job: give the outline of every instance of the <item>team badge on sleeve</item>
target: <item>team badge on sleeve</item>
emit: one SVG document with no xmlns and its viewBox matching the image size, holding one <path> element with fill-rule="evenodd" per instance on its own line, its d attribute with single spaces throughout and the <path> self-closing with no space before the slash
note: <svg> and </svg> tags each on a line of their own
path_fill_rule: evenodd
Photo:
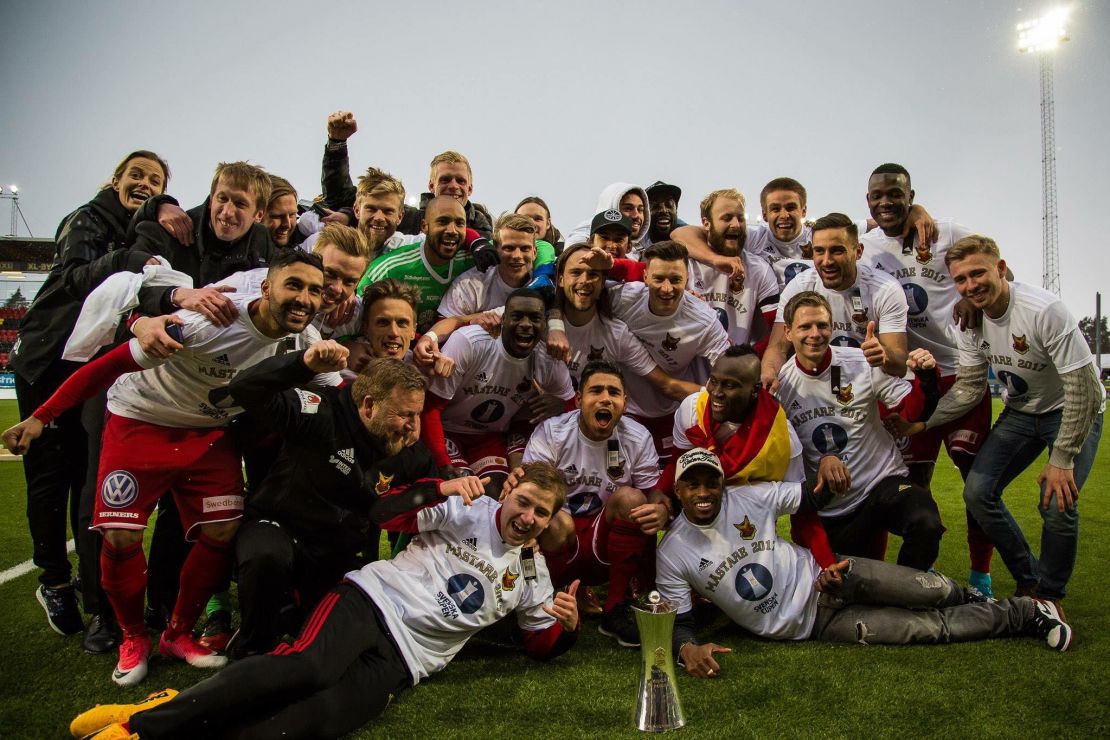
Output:
<svg viewBox="0 0 1110 740">
<path fill-rule="evenodd" d="M 383 472 L 378 472 L 378 480 L 375 486 L 375 492 L 380 495 L 384 495 L 390 488 L 394 475 L 390 475 L 386 476 Z"/>
<path fill-rule="evenodd" d="M 110 473 L 104 478 L 101 488 L 101 496 L 105 505 L 112 508 L 123 508 L 131 505 L 138 498 L 138 483 L 132 474 L 124 470 L 118 470 Z"/>
<path fill-rule="evenodd" d="M 1029 344 L 1028 346 L 1026 335 L 1017 336 L 1011 334 L 1013 342 L 1012 345 L 1014 350 L 1020 354 L 1025 354 L 1029 349 Z"/>
<path fill-rule="evenodd" d="M 301 412 L 305 414 L 317 414 L 319 407 L 322 400 L 318 394 L 302 389 L 294 389 L 300 400 Z"/>
</svg>

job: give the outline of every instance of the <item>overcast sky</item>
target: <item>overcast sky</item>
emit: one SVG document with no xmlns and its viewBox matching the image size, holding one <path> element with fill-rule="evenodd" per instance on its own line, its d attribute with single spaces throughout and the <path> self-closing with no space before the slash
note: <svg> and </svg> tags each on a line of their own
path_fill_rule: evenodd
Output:
<svg viewBox="0 0 1110 740">
<path fill-rule="evenodd" d="M 1039 82 L 1037 58 L 1017 53 L 1014 26 L 1051 6 L 1016 2 L 754 2 L 442 1 L 294 3 L 282 2 L 73 2 L 0 0 L 0 183 L 20 185 L 22 210 L 35 236 L 52 236 L 61 217 L 90 198 L 127 151 L 148 147 L 168 158 L 173 172 L 169 190 L 188 208 L 204 199 L 213 168 L 221 160 L 247 159 L 290 179 L 305 197 L 317 194 L 326 117 L 334 109 L 354 111 L 361 127 L 350 143 L 353 171 L 375 163 L 403 179 L 410 193 L 425 189 L 431 156 L 448 148 L 465 152 L 475 169 L 475 197 L 497 215 L 531 193 L 544 196 L 563 231 L 592 215 L 599 190 L 612 181 L 669 181 L 683 188 L 680 217 L 696 221 L 698 200 L 713 188 L 735 186 L 747 195 L 754 213 L 761 185 L 775 176 L 793 176 L 807 185 L 811 219 L 833 210 L 864 217 L 867 175 L 879 162 L 896 161 L 910 169 L 918 200 L 936 217 L 951 217 L 997 239 L 1019 280 L 1041 283 L 1041 189 Z M 1110 106 L 1110 3 L 1073 3 L 1071 40 L 1056 55 L 1056 125 L 1063 298 L 1077 316 L 1094 314 L 1094 290 L 1110 288 L 1104 252 L 1110 150 L 1106 143 Z M 0 206 L 0 223 L 7 234 L 8 202 Z"/>
</svg>

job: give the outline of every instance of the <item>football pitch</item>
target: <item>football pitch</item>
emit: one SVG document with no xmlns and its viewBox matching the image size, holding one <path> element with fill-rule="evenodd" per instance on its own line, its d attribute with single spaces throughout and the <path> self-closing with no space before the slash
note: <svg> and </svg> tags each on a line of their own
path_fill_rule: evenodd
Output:
<svg viewBox="0 0 1110 740">
<path fill-rule="evenodd" d="M 1069 653 L 1051 652 L 1042 641 L 1028 638 L 942 646 L 888 647 L 769 642 L 746 636 L 724 619 L 718 619 L 699 637 L 731 647 L 734 652 L 720 657 L 722 677 L 708 682 L 679 675 L 678 690 L 688 723 L 679 735 L 694 737 L 1110 737 L 1110 599 L 1101 580 L 1110 557 L 1110 448 L 1104 439 L 1080 503 L 1082 515 L 1079 557 L 1065 606 L 1076 636 Z M 586 621 L 575 649 L 548 664 L 536 663 L 508 644 L 507 631 L 496 627 L 474 639 L 447 669 L 400 697 L 374 722 L 352 738 L 454 737 L 559 737 L 638 736 L 631 718 L 637 690 L 638 650 L 623 649 L 597 632 L 596 622 Z M 79 637 L 62 638 L 50 630 L 35 597 L 36 575 L 27 574 L 0 585 L 2 652 L 0 659 L 0 736 L 7 738 L 66 738 L 70 718 L 97 703 L 134 702 L 163 687 L 184 688 L 211 673 L 153 658 L 148 679 L 141 686 L 123 690 L 109 681 L 116 655 L 84 655 Z M 942 456 L 932 486 L 947 527 L 937 568 L 963 582 L 969 568 L 959 472 Z M 15 462 L 0 464 L 0 572 L 30 558 L 22 467 Z M 1040 529 L 1034 486 L 1043 459 L 1012 484 L 1005 500 L 1032 542 Z M 997 596 L 1011 595 L 1015 586 L 999 557 L 994 558 L 994 588 Z M 0 421 L 5 429 L 16 420 L 15 401 L 1 401 Z M 901 542 L 892 536 L 888 552 L 895 554 Z"/>
</svg>

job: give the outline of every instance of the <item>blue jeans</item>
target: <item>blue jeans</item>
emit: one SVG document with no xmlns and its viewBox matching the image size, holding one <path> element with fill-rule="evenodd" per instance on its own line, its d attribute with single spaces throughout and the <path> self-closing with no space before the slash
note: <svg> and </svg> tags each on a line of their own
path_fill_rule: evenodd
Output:
<svg viewBox="0 0 1110 740">
<path fill-rule="evenodd" d="M 1062 599 L 1076 559 L 1079 519 L 1077 506 L 1060 512 L 1054 499 L 1046 510 L 1040 507 L 1044 486 L 1035 500 L 1043 522 L 1039 563 L 1018 525 L 1002 500 L 1003 491 L 1016 477 L 1037 460 L 1040 454 L 1055 442 L 1061 420 L 1062 409 L 1039 416 L 1006 409 L 1001 414 L 979 452 L 965 482 L 964 499 L 968 508 L 992 541 L 1019 587 L 1035 587 L 1039 597 Z M 1100 440 L 1103 417 L 1100 413 L 1074 462 L 1074 476 L 1077 487 L 1081 489 L 1091 469 Z"/>
</svg>

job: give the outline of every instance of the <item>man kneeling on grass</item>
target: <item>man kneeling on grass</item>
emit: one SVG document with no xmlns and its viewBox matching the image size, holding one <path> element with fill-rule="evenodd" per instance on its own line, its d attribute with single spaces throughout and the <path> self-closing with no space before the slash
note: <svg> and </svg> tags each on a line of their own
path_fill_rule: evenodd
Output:
<svg viewBox="0 0 1110 740">
<path fill-rule="evenodd" d="M 70 729 L 77 738 L 99 731 L 95 738 L 142 738 L 227 736 L 274 737 L 337 737 L 353 731 L 380 713 L 394 696 L 447 665 L 472 635 L 515 610 L 527 653 L 545 660 L 567 651 L 576 641 L 579 622 L 575 596 L 577 580 L 564 592 L 554 593 L 543 556 L 530 546 L 564 504 L 566 491 L 561 472 L 544 462 L 524 465 L 525 474 L 501 503 L 483 495 L 485 482 L 471 476 L 448 481 L 428 480 L 390 491 L 374 504 L 370 516 L 383 528 L 419 533 L 396 559 L 375 562 L 347 574 L 345 581 L 324 597 L 293 645 L 234 663 L 222 672 L 177 695 L 169 691 L 140 704 L 99 706 L 75 718 Z"/>
<path fill-rule="evenodd" d="M 673 646 L 689 675 L 714 678 L 722 670 L 714 655 L 731 651 L 717 644 L 696 643 L 690 596 L 691 588 L 711 601 L 740 626 L 760 637 L 785 640 L 811 639 L 869 644 L 948 643 L 1018 635 L 1042 637 L 1053 650 L 1067 650 L 1073 633 L 1051 602 L 1024 597 L 969 603 L 964 589 L 946 576 L 864 558 L 845 559 L 821 569 L 808 550 L 781 539 L 776 535 L 776 519 L 804 507 L 822 508 L 831 498 L 828 487 L 816 492 L 801 483 L 764 482 L 724 487 L 721 464 L 713 452 L 698 447 L 678 457 L 675 490 L 683 510 L 661 543 L 657 555 L 657 588 L 664 598 L 678 603 Z"/>
</svg>

